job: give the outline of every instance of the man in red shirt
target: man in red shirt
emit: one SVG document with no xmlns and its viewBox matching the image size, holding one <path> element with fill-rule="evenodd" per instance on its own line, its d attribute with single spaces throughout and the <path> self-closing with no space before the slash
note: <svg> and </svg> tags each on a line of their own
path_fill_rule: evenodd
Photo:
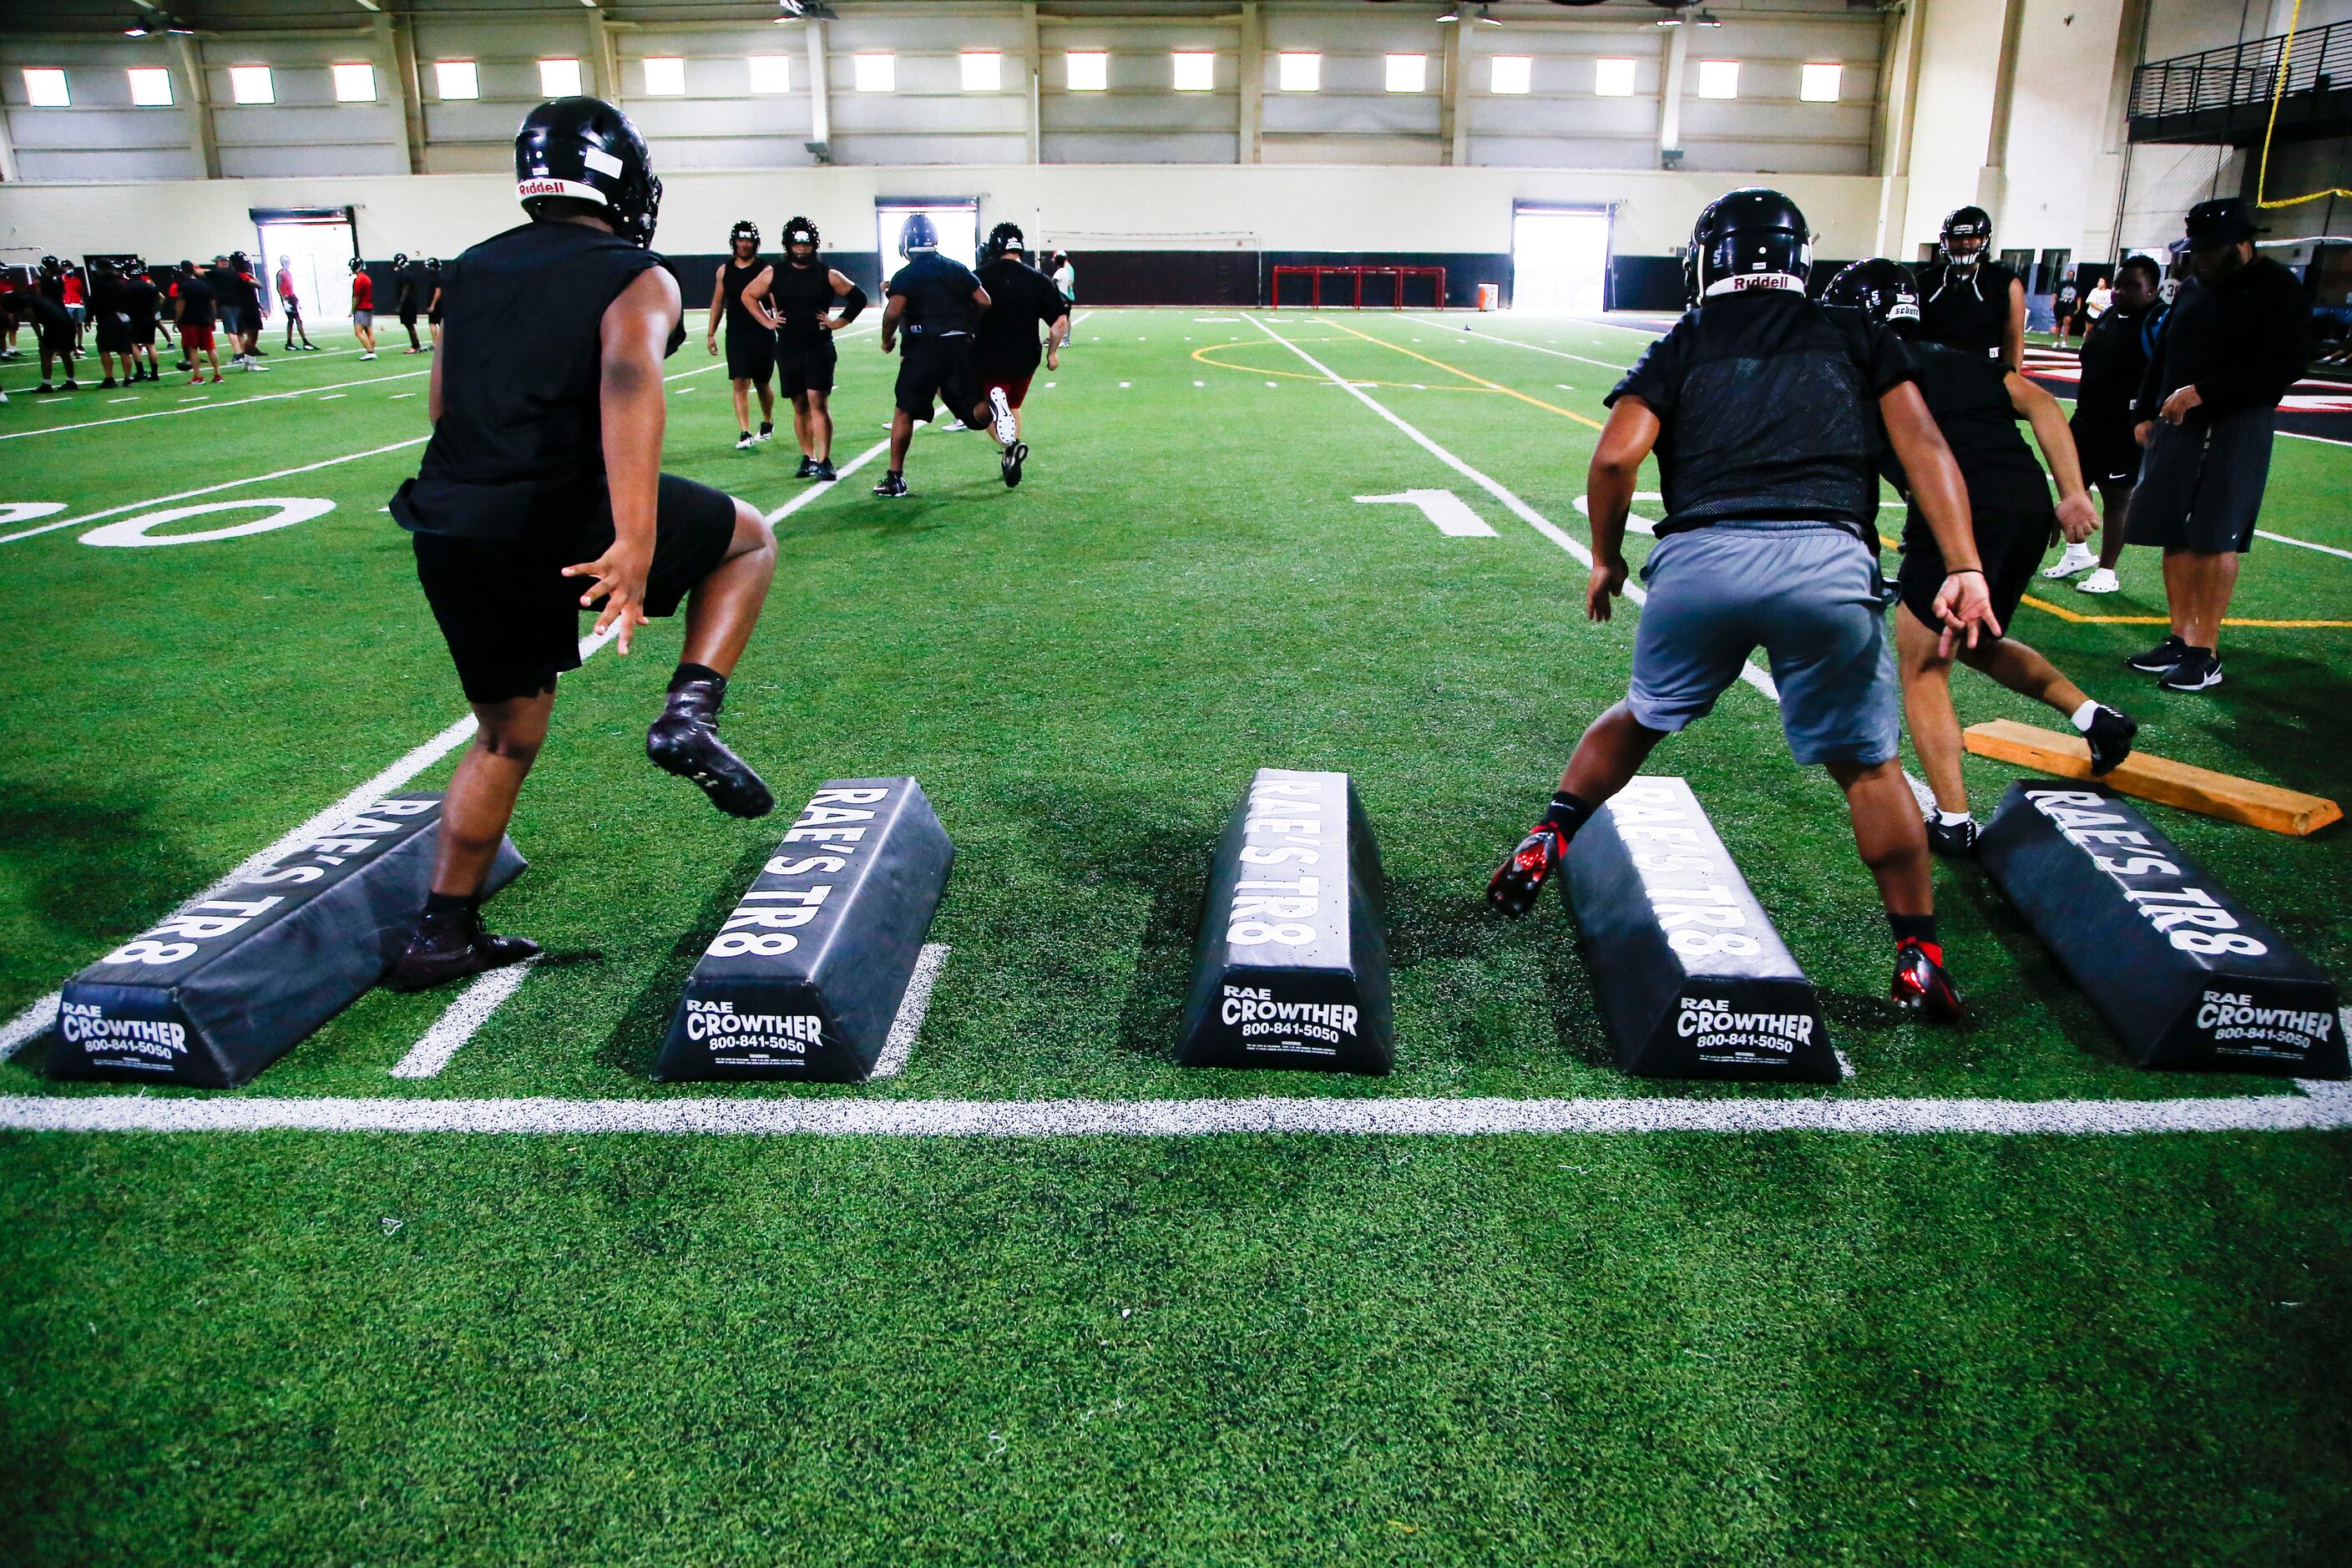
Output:
<svg viewBox="0 0 2352 1568">
<path fill-rule="evenodd" d="M 349 263 L 352 278 L 352 315 L 353 330 L 363 349 L 360 358 L 364 361 L 376 359 L 373 282 L 363 262 L 355 256 Z"/>
<path fill-rule="evenodd" d="M 274 280 L 286 326 L 286 350 L 296 352 L 295 336 L 299 331 L 301 337 L 300 350 L 315 352 L 317 346 L 308 339 L 306 324 L 302 321 L 299 299 L 289 260 L 282 256 Z"/>
</svg>

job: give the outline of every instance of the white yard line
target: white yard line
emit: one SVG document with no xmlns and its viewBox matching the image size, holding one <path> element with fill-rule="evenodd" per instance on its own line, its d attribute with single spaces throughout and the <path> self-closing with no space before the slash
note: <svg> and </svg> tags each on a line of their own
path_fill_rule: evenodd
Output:
<svg viewBox="0 0 2352 1568">
<path fill-rule="evenodd" d="M 520 987 L 537 959 L 485 973 L 467 987 L 403 1058 L 390 1069 L 390 1076 L 401 1079 L 423 1079 L 439 1076 L 457 1051 L 478 1031 L 495 1011 Z"/>
<path fill-rule="evenodd" d="M 921 949 L 902 1001 L 871 1077 L 877 1079 L 895 1077 L 905 1069 L 928 1011 L 933 988 L 950 950 L 945 943 L 925 943 Z"/>
<path fill-rule="evenodd" d="M 1558 350 L 1521 340 L 1513 339 L 1499 333 L 1478 332 L 1469 327 L 1459 328 L 1464 333 L 1485 341 L 1503 343 L 1599 367 L 1622 374 L 1629 368 L 1624 365 Z M 1428 325 L 1438 326 L 1453 324 L 1431 320 Z"/>
<path fill-rule="evenodd" d="M 1450 468 L 1487 491 L 1516 515 L 1589 569 L 1593 559 L 1589 549 L 1538 512 L 1506 487 L 1450 452 L 1358 386 L 1341 377 L 1297 344 L 1286 338 L 1255 315 L 1244 313 L 1244 319 L 1307 363 L 1334 384 L 1339 385 Z M 1767 671 L 1751 662 L 1742 666 L 1742 679 L 1778 703 L 1777 688 Z M 1629 579 L 1624 587 L 1625 597 L 1636 606 L 1646 603 L 1647 592 L 1638 582 Z"/>
<path fill-rule="evenodd" d="M 889 443 L 887 437 L 836 468 L 836 479 L 830 483 L 822 482 L 810 485 L 787 501 L 764 516 L 763 521 L 772 525 L 830 491 L 840 482 L 878 456 L 887 451 Z"/>
<path fill-rule="evenodd" d="M 2298 539 L 2258 528 L 2254 531 L 2259 537 L 2312 551 L 2326 553 L 2352 561 L 2352 551 L 2329 546 Z"/>
<path fill-rule="evenodd" d="M 378 456 L 424 444 L 430 436 L 418 436 L 409 439 L 281 470 L 228 481 L 102 510 L 0 536 L 0 545 L 56 531 L 227 489 L 261 483 Z"/>
<path fill-rule="evenodd" d="M 2327 1131 L 2352 1128 L 2352 1096 L 2277 1094 L 2179 1099 L 2017 1100 L 1923 1098 L 1648 1099 L 1344 1099 L 1310 1096 L 1225 1100 L 990 1101 L 986 1100 L 712 1098 L 676 1100 L 184 1097 L 144 1096 L 0 1097 L 0 1130 L 88 1133 L 304 1131 L 549 1135 L 621 1133 L 889 1137 L 1174 1137 L 1246 1134 L 1395 1136 L 1797 1132 L 1872 1135 L 2107 1136 Z"/>
<path fill-rule="evenodd" d="M 310 395 L 338 389 L 410 378 L 429 374 L 429 369 L 250 396 L 219 400 L 207 400 L 186 406 L 53 426 L 0 434 L 0 441 L 50 435 L 159 417 Z"/>
</svg>

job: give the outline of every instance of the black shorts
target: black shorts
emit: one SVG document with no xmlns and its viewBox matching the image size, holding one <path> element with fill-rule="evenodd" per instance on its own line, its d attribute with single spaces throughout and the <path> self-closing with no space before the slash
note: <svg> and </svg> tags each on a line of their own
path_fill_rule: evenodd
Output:
<svg viewBox="0 0 2352 1568">
<path fill-rule="evenodd" d="M 740 330 L 730 324 L 726 339 L 727 373 L 730 381 L 768 382 L 775 363 L 774 338 L 772 331 L 752 329 Z"/>
<path fill-rule="evenodd" d="M 838 354 L 829 332 L 818 342 L 803 347 L 776 346 L 775 362 L 780 392 L 789 399 L 809 392 L 829 394 L 834 387 Z"/>
<path fill-rule="evenodd" d="M 927 422 L 934 418 L 934 403 L 944 402 L 952 418 L 968 419 L 982 401 L 969 335 L 936 340 L 908 338 L 896 383 L 895 405 L 915 420 Z"/>
<path fill-rule="evenodd" d="M 2006 631 L 2035 574 L 2057 525 L 2054 510 L 2045 506 L 2038 511 L 1976 511 L 1972 529 L 1997 620 Z M 1942 626 L 1933 605 L 1948 574 L 1945 561 L 1930 529 L 1916 509 L 1906 514 L 1897 585 L 1900 600 L 1924 626 L 1934 631 Z"/>
<path fill-rule="evenodd" d="M 150 348 L 155 342 L 159 324 L 154 320 L 134 320 L 123 328 L 130 346 L 136 348 Z"/>
<path fill-rule="evenodd" d="M 95 325 L 96 348 L 100 353 L 128 353 L 131 342 L 131 331 L 129 323 L 101 316 Z"/>
<path fill-rule="evenodd" d="M 2194 413 L 2180 426 L 2155 421 L 2126 521 L 2126 542 L 2201 553 L 2245 552 L 2250 550 L 2264 492 L 2273 438 L 2273 409 L 2258 407 L 2209 422 Z"/>
<path fill-rule="evenodd" d="M 571 527 L 541 528 L 524 538 L 486 538 L 420 532 L 412 535 L 420 583 L 444 636 L 469 702 L 496 702 L 552 689 L 560 673 L 578 668 L 583 579 L 562 576 L 562 568 L 593 560 L 608 549 L 614 536 L 608 494 L 601 485 L 584 492 Z M 687 594 L 723 562 L 735 529 L 735 502 L 726 492 L 666 473 L 659 479 L 656 550 L 646 585 L 646 614 L 656 618 L 673 615 Z"/>
<path fill-rule="evenodd" d="M 398 318 L 404 327 L 413 328 L 418 318 L 418 311 L 413 307 L 405 307 L 399 310 Z"/>
<path fill-rule="evenodd" d="M 2136 482 L 2142 453 L 2134 437 L 2129 416 L 2086 417 L 2079 409 L 2068 422 L 2086 484 L 2101 489 L 2131 485 Z"/>
</svg>

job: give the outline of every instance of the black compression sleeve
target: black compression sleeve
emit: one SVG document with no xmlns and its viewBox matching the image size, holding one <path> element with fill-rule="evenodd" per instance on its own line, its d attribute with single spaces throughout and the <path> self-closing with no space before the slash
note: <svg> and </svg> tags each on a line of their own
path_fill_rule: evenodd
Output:
<svg viewBox="0 0 2352 1568">
<path fill-rule="evenodd" d="M 838 324 L 845 325 L 852 321 L 866 310 L 870 301 L 862 289 L 853 283 L 847 294 L 840 297 L 842 310 Z"/>
</svg>

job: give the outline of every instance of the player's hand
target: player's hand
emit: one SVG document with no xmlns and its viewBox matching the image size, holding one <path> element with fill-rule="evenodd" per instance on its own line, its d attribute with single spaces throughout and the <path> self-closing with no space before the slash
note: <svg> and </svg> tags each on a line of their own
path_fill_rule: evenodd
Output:
<svg viewBox="0 0 2352 1568">
<path fill-rule="evenodd" d="M 2086 492 L 2077 494 L 2061 501 L 2056 508 L 2056 515 L 2065 542 L 2070 544 L 2083 543 L 2100 525 L 2089 496 Z"/>
<path fill-rule="evenodd" d="M 1612 598 L 1623 593 L 1629 568 L 1621 555 L 1613 558 L 1596 557 L 1591 570 L 1588 586 L 1587 608 L 1589 620 L 1604 623 L 1612 618 Z"/>
<path fill-rule="evenodd" d="M 879 344 L 881 352 L 886 355 L 891 353 L 895 347 L 895 341 L 893 335 L 887 332 L 880 334 Z"/>
<path fill-rule="evenodd" d="M 2192 384 L 2180 387 L 2165 400 L 2158 416 L 2167 423 L 2178 426 L 2181 424 L 2189 412 L 2200 405 L 2203 400 L 2196 385 Z"/>
<path fill-rule="evenodd" d="M 2134 426 L 2134 437 L 2137 445 L 2144 447 L 2147 445 L 2153 426 L 2153 422 L 2140 422 Z"/>
<path fill-rule="evenodd" d="M 1058 370 L 1058 345 L 1049 344 L 1045 356 L 1045 366 L 1050 371 Z"/>
<path fill-rule="evenodd" d="M 1938 658 L 1949 658 L 1958 647 L 1975 648 L 1980 633 L 1998 637 L 2001 630 L 1991 605 L 1987 580 L 1981 570 L 1970 569 L 1948 574 L 1933 602 L 1933 608 L 1943 625 L 1938 645 Z"/>
<path fill-rule="evenodd" d="M 820 330 L 829 332 L 837 330 L 840 324 L 839 321 L 832 315 L 820 315 L 816 320 L 816 324 Z"/>
<path fill-rule="evenodd" d="M 614 625 L 618 626 L 617 649 L 624 657 L 630 651 L 633 630 L 646 622 L 644 605 L 651 556 L 650 549 L 634 549 L 618 539 L 604 553 L 593 561 L 565 567 L 562 574 L 567 577 L 592 576 L 595 581 L 581 597 L 580 604 L 586 608 L 601 598 L 604 602 L 593 627 L 600 636 Z"/>
<path fill-rule="evenodd" d="M 715 357 L 719 352 L 718 340 L 716 334 L 710 334 L 706 341 L 706 344 L 709 354 Z"/>
</svg>

